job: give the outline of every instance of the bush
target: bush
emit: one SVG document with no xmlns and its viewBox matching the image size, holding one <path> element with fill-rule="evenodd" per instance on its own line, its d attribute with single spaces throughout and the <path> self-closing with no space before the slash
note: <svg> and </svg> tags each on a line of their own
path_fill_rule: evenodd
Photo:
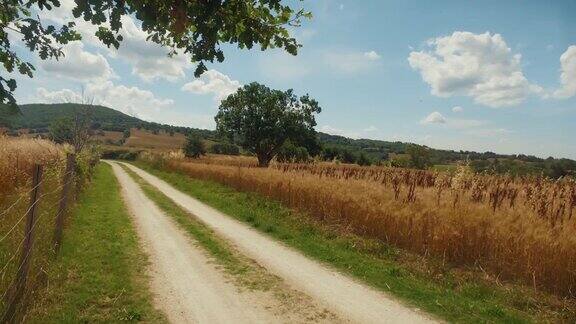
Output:
<svg viewBox="0 0 576 324">
<path fill-rule="evenodd" d="M 365 153 L 361 153 L 357 160 L 357 164 L 361 166 L 368 166 L 372 164 L 372 161 L 367 157 Z"/>
<path fill-rule="evenodd" d="M 185 156 L 191 158 L 198 158 L 201 156 L 206 154 L 206 151 L 204 143 L 202 142 L 200 138 L 196 136 L 191 135 L 187 137 L 186 143 L 183 149 Z"/>
<path fill-rule="evenodd" d="M 239 155 L 240 151 L 239 147 L 233 144 L 227 143 L 214 143 L 209 149 L 210 153 L 216 154 L 233 155 Z"/>
<path fill-rule="evenodd" d="M 310 158 L 308 151 L 305 147 L 300 147 L 296 146 L 289 141 L 286 141 L 280 149 L 277 156 L 277 161 L 283 163 L 304 163 L 308 162 Z"/>
<path fill-rule="evenodd" d="M 104 159 L 119 160 L 123 160 L 134 161 L 138 157 L 139 151 L 121 150 L 107 150 L 103 152 L 102 151 L 101 158 Z"/>
</svg>

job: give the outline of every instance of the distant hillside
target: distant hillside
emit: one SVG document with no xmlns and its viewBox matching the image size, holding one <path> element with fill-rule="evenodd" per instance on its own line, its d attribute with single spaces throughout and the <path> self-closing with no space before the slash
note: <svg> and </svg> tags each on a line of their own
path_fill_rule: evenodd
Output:
<svg viewBox="0 0 576 324">
<path fill-rule="evenodd" d="M 29 129 L 33 132 L 41 133 L 46 131 L 52 122 L 59 119 L 69 117 L 73 117 L 78 110 L 87 106 L 79 104 L 64 103 L 62 104 L 28 104 L 19 106 L 21 113 L 17 115 L 8 117 L 0 115 L 0 126 L 12 129 Z M 153 131 L 156 130 L 162 130 L 183 133 L 193 132 L 205 137 L 214 137 L 214 131 L 197 129 L 186 127 L 180 127 L 145 121 L 135 117 L 130 116 L 119 111 L 107 107 L 95 105 L 89 107 L 93 123 L 93 128 L 111 131 L 121 131 L 132 128 L 142 128 Z"/>
<path fill-rule="evenodd" d="M 489 152 L 480 153 L 471 151 L 461 151 L 428 149 L 431 164 L 436 166 L 454 164 L 460 161 L 470 161 L 475 171 L 480 172 L 484 171 L 493 172 L 519 174 L 546 174 L 557 176 L 576 173 L 576 161 L 565 159 L 544 159 L 528 155 L 506 155 Z M 327 160 L 337 158 L 347 163 L 359 163 L 361 155 L 371 163 L 387 160 L 396 160 L 400 162 L 408 151 L 409 143 L 367 139 L 354 139 L 323 133 L 317 133 L 322 148 L 321 157 Z M 184 134 L 193 133 L 209 140 L 218 141 L 217 133 L 212 130 L 198 129 L 186 127 L 180 127 L 144 121 L 113 109 L 101 106 L 90 106 L 93 119 L 93 128 L 108 131 L 121 131 L 132 128 L 140 128 L 156 133 L 160 130 L 170 133 L 180 133 Z M 7 127 L 14 130 L 25 128 L 34 133 L 45 133 L 52 122 L 60 118 L 73 116 L 75 112 L 84 106 L 77 104 L 31 104 L 20 106 L 21 114 L 16 116 L 7 117 L 2 115 L 0 110 L 0 127 Z"/>
</svg>

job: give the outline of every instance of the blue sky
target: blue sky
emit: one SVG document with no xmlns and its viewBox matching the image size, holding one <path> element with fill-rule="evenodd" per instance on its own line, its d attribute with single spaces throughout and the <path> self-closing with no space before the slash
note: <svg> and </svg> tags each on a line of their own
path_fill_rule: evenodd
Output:
<svg viewBox="0 0 576 324">
<path fill-rule="evenodd" d="M 91 25 L 79 23 L 79 29 L 85 35 L 82 42 L 66 47 L 67 57 L 59 62 L 38 62 L 36 58 L 28 56 L 37 65 L 38 71 L 34 80 L 21 78 L 17 96 L 21 102 L 80 101 L 80 89 L 88 96 L 115 109 L 146 119 L 192 127 L 213 128 L 219 100 L 243 84 L 256 80 L 277 89 L 293 88 L 299 94 L 308 93 L 319 101 L 323 111 L 318 117 L 318 130 L 358 138 L 409 141 L 440 148 L 532 154 L 544 157 L 550 156 L 576 158 L 576 1 L 384 1 L 312 0 L 294 3 L 313 12 L 314 18 L 292 32 L 303 45 L 298 56 L 293 57 L 280 51 L 240 50 L 232 46 L 225 46 L 226 62 L 208 66 L 212 70 L 196 81 L 193 76 L 193 65 L 184 57 L 167 59 L 164 50 L 144 41 L 145 36 L 138 28 L 138 22 L 128 18 L 125 45 L 117 52 L 108 50 L 91 37 Z M 65 10 L 44 15 L 46 19 L 58 22 L 66 20 Z M 63 9 L 73 4 L 63 0 Z"/>
</svg>

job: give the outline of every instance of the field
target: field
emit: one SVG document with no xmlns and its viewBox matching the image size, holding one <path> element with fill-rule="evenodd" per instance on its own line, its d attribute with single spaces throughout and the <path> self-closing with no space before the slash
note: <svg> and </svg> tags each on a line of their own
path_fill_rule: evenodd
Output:
<svg viewBox="0 0 576 324">
<path fill-rule="evenodd" d="M 150 132 L 134 128 L 130 130 L 130 137 L 125 141 L 127 142 L 123 145 L 127 147 L 139 148 L 158 149 L 162 150 L 179 149 L 185 144 L 185 138 L 184 134 L 176 133 L 172 136 L 171 136 L 163 131 L 161 131 L 157 134 L 150 133 Z"/>
<path fill-rule="evenodd" d="M 29 206 L 29 193 L 31 189 L 31 175 L 33 163 L 41 163 L 44 167 L 44 175 L 40 187 L 40 198 L 37 208 L 37 219 L 34 224 L 35 244 L 31 254 L 33 256 L 27 287 L 28 294 L 24 298 L 29 301 L 45 281 L 45 271 L 53 256 L 51 244 L 55 218 L 59 201 L 61 185 L 60 179 L 64 171 L 64 147 L 56 145 L 49 141 L 18 138 L 14 139 L 10 138 L 0 137 L 0 292 L 3 298 L 0 307 L 2 311 L 6 307 L 4 298 L 15 280 L 15 275 L 19 265 L 20 249 L 23 243 L 25 220 L 24 216 Z"/>
<path fill-rule="evenodd" d="M 512 178 L 504 176 L 474 175 L 463 165 L 452 175 L 447 173 L 376 167 L 365 167 L 329 164 L 275 164 L 269 169 L 254 168 L 249 158 L 213 157 L 191 161 L 173 158 L 164 160 L 154 156 L 147 156 L 147 160 L 171 170 L 183 172 L 194 178 L 219 182 L 243 191 L 255 192 L 279 201 L 337 229 L 343 233 L 350 233 L 378 240 L 455 266 L 482 272 L 499 281 L 518 283 L 560 296 L 573 298 L 576 287 L 576 224 L 574 217 L 576 202 L 576 183 L 571 178 L 554 181 L 537 177 Z"/>
<path fill-rule="evenodd" d="M 91 176 L 93 167 L 98 159 L 98 151 L 91 149 L 85 149 L 75 156 L 75 167 L 69 174 L 69 190 L 66 201 L 62 196 L 66 166 L 66 153 L 73 149 L 68 145 L 59 145 L 47 140 L 26 138 L 10 138 L 0 136 L 0 286 L 1 301 L 0 311 L 3 315 L 10 300 L 18 300 L 16 291 L 22 291 L 22 299 L 15 311 L 16 317 L 25 314 L 24 309 L 34 305 L 47 283 L 47 273 L 55 258 L 54 240 L 57 216 L 63 216 L 65 220 L 72 210 L 77 196 L 87 184 Z M 26 239 L 27 214 L 34 207 L 36 211 L 34 220 L 31 224 L 31 249 L 24 249 Z M 30 263 L 26 283 L 20 285 L 16 275 L 23 267 L 26 262 Z M 35 163 L 41 166 L 38 186 L 32 186 L 32 176 Z M 38 191 L 35 204 L 31 205 L 31 192 Z M 59 208 L 61 204 L 66 207 L 63 212 Z M 16 289 L 21 285 L 23 289 Z M 18 317 L 14 321 L 20 321 Z"/>
</svg>

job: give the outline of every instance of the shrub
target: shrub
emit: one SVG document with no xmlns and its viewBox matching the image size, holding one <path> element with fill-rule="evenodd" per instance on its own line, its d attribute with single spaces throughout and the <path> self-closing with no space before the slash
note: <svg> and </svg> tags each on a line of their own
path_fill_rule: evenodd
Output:
<svg viewBox="0 0 576 324">
<path fill-rule="evenodd" d="M 209 149 L 210 153 L 216 154 L 233 155 L 239 155 L 240 151 L 239 147 L 233 144 L 227 143 L 214 143 Z"/>
<path fill-rule="evenodd" d="M 201 156 L 206 154 L 206 151 L 205 146 L 201 139 L 197 136 L 191 135 L 187 137 L 185 145 L 183 149 L 184 151 L 185 156 L 191 158 L 198 158 Z"/>
<path fill-rule="evenodd" d="M 278 162 L 287 163 L 305 163 L 309 161 L 310 157 L 308 151 L 305 147 L 300 147 L 296 146 L 289 141 L 287 141 L 280 149 L 278 153 L 277 158 Z"/>
</svg>

